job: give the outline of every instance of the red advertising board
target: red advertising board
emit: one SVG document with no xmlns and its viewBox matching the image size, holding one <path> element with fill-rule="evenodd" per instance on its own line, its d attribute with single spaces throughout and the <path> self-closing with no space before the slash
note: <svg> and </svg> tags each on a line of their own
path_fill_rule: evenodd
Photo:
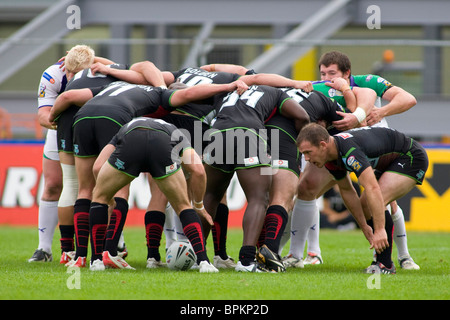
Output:
<svg viewBox="0 0 450 320">
<path fill-rule="evenodd" d="M 16 142 L 0 142 L 0 224 L 17 225 L 28 225 L 37 226 L 38 222 L 38 205 L 43 186 L 42 164 L 43 152 L 43 142 L 20 143 Z M 148 185 L 145 175 L 141 174 L 141 176 L 132 183 L 129 202 L 130 208 L 127 220 L 127 225 L 132 225 L 143 226 L 145 210 L 151 197 L 150 191 Z M 230 191 L 229 199 L 230 213 L 229 223 L 230 227 L 240 227 L 242 222 L 242 218 L 246 203 L 239 185 L 235 180 Z"/>
</svg>

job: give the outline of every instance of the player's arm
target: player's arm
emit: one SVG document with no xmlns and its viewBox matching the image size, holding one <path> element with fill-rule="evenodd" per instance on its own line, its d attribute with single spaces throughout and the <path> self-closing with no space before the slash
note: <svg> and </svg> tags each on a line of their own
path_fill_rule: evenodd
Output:
<svg viewBox="0 0 450 320">
<path fill-rule="evenodd" d="M 382 98 L 390 102 L 384 106 L 380 108 L 375 108 L 368 114 L 367 119 L 368 125 L 372 125 L 379 122 L 382 118 L 393 115 L 402 113 L 408 110 L 418 103 L 414 96 L 405 90 L 401 88 L 396 86 L 392 86 L 383 94 Z"/>
<path fill-rule="evenodd" d="M 142 61 L 144 62 L 139 62 L 132 65 L 129 70 L 123 70 L 110 67 L 104 64 L 99 62 L 95 63 L 91 66 L 91 71 L 93 74 L 98 73 L 111 76 L 126 82 L 137 84 L 149 85 L 157 87 L 161 86 L 165 87 L 165 82 L 163 76 L 161 72 L 152 62 L 148 61 Z"/>
<path fill-rule="evenodd" d="M 374 232 L 371 250 L 373 248 L 379 253 L 386 249 L 389 245 L 385 228 L 385 206 L 383 196 L 372 167 L 367 167 L 360 175 L 358 178 L 359 183 L 363 186 L 366 200 L 366 205 L 372 217 Z"/>
<path fill-rule="evenodd" d="M 204 207 L 203 203 L 203 199 L 205 194 L 206 188 L 206 173 L 204 167 L 200 158 L 197 154 L 193 148 L 188 148 L 183 151 L 181 158 L 182 162 L 181 164 L 187 178 L 187 183 L 189 195 L 192 200 L 194 209 L 204 218 L 212 225 L 214 224 L 211 216 L 207 212 Z"/>
<path fill-rule="evenodd" d="M 204 65 L 200 67 L 202 69 L 209 72 L 222 72 L 235 73 L 240 75 L 244 75 L 247 73 L 248 69 L 243 66 L 231 64 L 207 64 L 209 65 Z"/>
<path fill-rule="evenodd" d="M 373 233 L 371 227 L 367 223 L 367 219 L 364 214 L 360 199 L 351 181 L 349 173 L 345 178 L 338 180 L 337 181 L 340 193 L 346 207 L 351 213 L 368 241 L 372 246 L 372 241 Z"/>
<path fill-rule="evenodd" d="M 313 90 L 312 82 L 308 81 L 303 81 L 295 80 L 276 74 L 270 74 L 260 73 L 262 74 L 246 75 L 238 78 L 243 81 L 248 85 L 265 85 L 275 87 L 290 87 L 303 90 L 303 91 L 308 92 Z"/>
<path fill-rule="evenodd" d="M 49 123 L 53 123 L 58 116 L 64 111 L 72 105 L 75 105 L 81 107 L 89 100 L 93 97 L 93 93 L 91 89 L 84 88 L 86 89 L 75 89 L 66 91 L 59 95 L 50 111 L 48 119 Z"/>
<path fill-rule="evenodd" d="M 354 87 L 350 90 L 346 91 L 352 91 L 356 98 L 356 102 L 358 107 L 351 113 L 346 113 L 338 111 L 336 112 L 343 118 L 342 120 L 334 121 L 333 124 L 336 129 L 343 131 L 358 127 L 358 126 L 366 124 L 365 120 L 367 115 L 374 109 L 374 104 L 377 97 L 376 92 L 373 90 L 368 88 Z"/>
<path fill-rule="evenodd" d="M 281 115 L 282 115 L 287 118 L 295 120 L 294 121 L 297 132 L 300 132 L 301 128 L 310 122 L 310 119 L 308 114 L 304 109 L 298 102 L 293 99 L 286 99 L 283 103 L 280 110 Z"/>
<path fill-rule="evenodd" d="M 224 92 L 230 92 L 236 90 L 240 93 L 248 89 L 248 87 L 243 81 L 238 80 L 231 83 L 225 84 L 201 84 L 175 91 L 172 95 L 170 99 L 170 105 L 174 107 L 178 107 L 194 101 L 198 101 L 205 100 L 212 97 L 217 94 Z"/>
</svg>

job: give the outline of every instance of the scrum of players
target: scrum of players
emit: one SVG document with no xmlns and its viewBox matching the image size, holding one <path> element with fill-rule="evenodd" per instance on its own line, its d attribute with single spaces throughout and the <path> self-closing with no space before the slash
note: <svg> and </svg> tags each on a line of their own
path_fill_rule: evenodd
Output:
<svg viewBox="0 0 450 320">
<path fill-rule="evenodd" d="M 288 268 L 301 268 L 306 264 L 321 264 L 318 221 L 319 214 L 318 199 L 337 183 L 343 199 L 374 252 L 373 260 L 365 272 L 396 274 L 391 255 L 394 240 L 398 250 L 398 262 L 402 269 L 419 269 L 409 254 L 402 210 L 395 201 L 422 181 L 428 165 L 426 152 L 410 138 L 388 127 L 385 117 L 406 111 L 417 103 L 412 94 L 376 75 L 353 75 L 349 58 L 345 54 L 334 51 L 326 53 L 319 60 L 320 80 L 295 80 L 275 74 L 262 73 L 240 66 L 219 63 L 161 72 L 150 60 L 128 66 L 97 56 L 89 46 L 79 45 L 74 47 L 56 64 L 44 70 L 39 89 L 39 118 L 42 126 L 48 128 L 44 154 L 44 174 L 48 179 L 39 213 L 39 224 L 49 230 L 45 236 L 40 235 L 38 248 L 29 261 L 52 261 L 51 242 L 57 224 L 61 234 L 61 264 L 100 271 L 106 268 L 135 269 L 124 260 L 128 254 L 122 233 L 128 212 L 129 184 L 142 173 L 147 176 L 152 196 L 145 213 L 145 228 L 147 243 L 147 268 L 165 267 L 160 252 L 162 233 L 166 233 L 166 248 L 174 241 L 190 241 L 198 262 L 193 266 L 202 273 L 218 272 L 222 268 L 231 268 L 241 272 L 284 272 Z M 229 212 L 225 192 L 235 174 L 248 200 L 242 223 L 243 239 L 237 262 L 227 254 L 226 245 Z M 413 151 L 417 160 L 411 168 L 393 167 Z M 210 233 L 214 244 L 214 259 L 209 261 L 205 245 Z M 364 191 L 360 197 L 350 179 L 350 173 L 354 174 Z M 281 257 L 281 252 L 289 237 L 291 241 L 288 255 Z M 52 183 L 60 188 L 51 195 Z M 88 247 L 92 250 L 89 264 L 87 260 Z M 344 144 L 350 146 L 343 155 Z M 307 243 L 307 256 L 302 258 Z M 388 103 L 381 107 L 381 98 Z"/>
</svg>

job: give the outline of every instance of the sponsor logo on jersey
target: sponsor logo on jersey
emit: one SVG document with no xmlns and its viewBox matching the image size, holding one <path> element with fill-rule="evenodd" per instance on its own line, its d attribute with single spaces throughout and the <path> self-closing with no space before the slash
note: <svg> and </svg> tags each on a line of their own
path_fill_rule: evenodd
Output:
<svg viewBox="0 0 450 320">
<path fill-rule="evenodd" d="M 259 164 L 259 159 L 256 155 L 255 157 L 245 158 L 244 161 L 244 165 L 247 166 L 253 166 L 251 165 Z"/>
<path fill-rule="evenodd" d="M 170 165 L 165 167 L 165 170 L 166 174 L 172 173 L 172 172 L 176 171 L 177 167 L 176 163 L 174 163 Z"/>
<path fill-rule="evenodd" d="M 45 92 L 46 88 L 45 84 L 41 84 L 39 90 L 39 97 L 41 98 L 45 97 Z"/>
<path fill-rule="evenodd" d="M 356 171 L 359 171 L 361 168 L 361 164 L 356 160 L 354 156 L 350 156 L 347 160 L 347 165 L 352 168 Z"/>
<path fill-rule="evenodd" d="M 344 139 L 347 139 L 353 137 L 353 135 L 347 132 L 341 132 L 343 133 L 339 133 L 335 135 L 338 136 Z"/>
<path fill-rule="evenodd" d="M 117 158 L 114 164 L 117 168 L 117 169 L 121 170 L 124 170 L 125 168 L 124 166 L 125 162 Z"/>
<path fill-rule="evenodd" d="M 49 82 L 53 84 L 55 83 L 55 79 L 49 74 L 46 72 L 44 72 L 43 77 L 44 78 L 49 81 Z"/>
<path fill-rule="evenodd" d="M 289 166 L 288 160 L 284 160 L 278 159 L 280 160 L 273 160 L 272 162 L 272 166 L 276 168 L 288 168 Z"/>
</svg>

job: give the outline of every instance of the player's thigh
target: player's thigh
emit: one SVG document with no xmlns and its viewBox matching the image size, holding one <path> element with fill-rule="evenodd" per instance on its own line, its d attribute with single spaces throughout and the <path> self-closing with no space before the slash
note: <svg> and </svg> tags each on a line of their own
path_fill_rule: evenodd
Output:
<svg viewBox="0 0 450 320">
<path fill-rule="evenodd" d="M 411 191 L 416 184 L 416 181 L 411 178 L 404 175 L 399 174 L 392 172 L 385 172 L 379 177 L 378 181 L 383 197 L 385 206 L 386 205 L 393 201 L 398 199 L 405 195 L 410 191 Z"/>
<path fill-rule="evenodd" d="M 292 205 L 293 199 L 295 195 L 298 181 L 298 177 L 293 171 L 283 169 L 279 169 L 272 177 L 272 181 L 270 195 L 270 205 L 280 205 L 286 208 L 290 208 Z"/>
<path fill-rule="evenodd" d="M 108 203 L 119 190 L 128 185 L 134 180 L 134 177 L 128 175 L 114 168 L 107 163 L 105 163 L 102 167 L 97 177 L 97 182 L 94 188 L 93 193 L 92 201 L 102 203 Z"/>
<path fill-rule="evenodd" d="M 297 197 L 303 200 L 313 200 L 317 198 L 322 190 L 326 186 L 333 180 L 331 175 L 325 167 L 319 168 L 317 166 L 313 165 L 308 162 L 305 167 L 300 176 L 298 188 L 297 193 Z"/>
<path fill-rule="evenodd" d="M 171 204 L 173 208 L 177 214 L 186 209 L 191 208 L 187 190 L 187 184 L 182 170 L 179 170 L 174 173 L 170 175 L 163 178 L 157 179 L 155 181 L 161 192 L 163 192 L 167 199 Z"/>
</svg>

